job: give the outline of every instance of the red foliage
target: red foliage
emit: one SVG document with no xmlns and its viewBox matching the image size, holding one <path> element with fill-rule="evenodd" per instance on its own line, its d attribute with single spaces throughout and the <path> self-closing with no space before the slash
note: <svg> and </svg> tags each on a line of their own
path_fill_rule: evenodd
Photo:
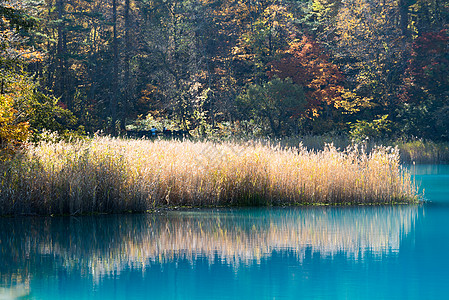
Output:
<svg viewBox="0 0 449 300">
<path fill-rule="evenodd" d="M 270 77 L 276 75 L 283 79 L 289 77 L 291 78 L 293 82 L 304 87 L 308 104 L 308 110 L 315 114 L 321 109 L 323 104 L 332 105 L 337 101 L 341 101 L 341 94 L 343 90 L 341 84 L 344 78 L 336 65 L 332 63 L 320 45 L 307 36 L 303 36 L 301 40 L 290 44 L 289 49 L 285 51 L 285 55 L 279 60 L 271 63 L 272 70 L 268 73 Z"/>
<path fill-rule="evenodd" d="M 68 106 L 64 103 L 60 101 L 58 101 L 57 105 L 62 108 L 64 109 L 68 109 Z"/>
<path fill-rule="evenodd" d="M 432 32 L 426 33 L 416 39 L 413 44 L 412 49 L 412 57 L 409 64 L 404 81 L 406 85 L 409 96 L 407 101 L 420 101 L 424 91 L 435 96 L 440 99 L 449 91 L 449 36 L 447 30 L 442 30 L 438 32 Z"/>
</svg>

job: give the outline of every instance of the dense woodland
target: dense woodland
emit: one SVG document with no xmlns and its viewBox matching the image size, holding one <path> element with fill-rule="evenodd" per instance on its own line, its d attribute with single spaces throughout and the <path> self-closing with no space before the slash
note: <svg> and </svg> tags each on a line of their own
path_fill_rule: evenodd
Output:
<svg viewBox="0 0 449 300">
<path fill-rule="evenodd" d="M 441 141 L 449 141 L 449 0 L 0 0 L 0 138 L 2 143 L 28 139 L 30 133 L 37 135 L 45 129 L 65 133 L 92 133 L 100 130 L 110 135 L 125 135 L 127 130 L 147 130 L 152 127 L 186 130 L 195 136 L 244 134 L 277 137 L 304 134 L 345 134 L 355 138 L 419 138 Z"/>
</svg>

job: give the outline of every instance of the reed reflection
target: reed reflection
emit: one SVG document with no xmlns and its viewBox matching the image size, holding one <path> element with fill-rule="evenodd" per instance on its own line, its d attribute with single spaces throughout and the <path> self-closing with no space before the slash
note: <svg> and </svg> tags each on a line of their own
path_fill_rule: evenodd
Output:
<svg viewBox="0 0 449 300">
<path fill-rule="evenodd" d="M 0 219 L 0 272 L 3 285 L 22 283 L 34 276 L 56 276 L 59 270 L 76 273 L 83 277 L 91 277 L 95 281 L 104 276 L 115 275 L 130 268 L 143 270 L 155 264 L 161 264 L 187 258 L 193 265 L 198 258 L 207 259 L 212 265 L 217 260 L 236 268 L 243 264 L 253 264 L 269 258 L 273 251 L 287 251 L 296 255 L 301 262 L 306 251 L 319 252 L 321 256 L 329 257 L 343 253 L 350 259 L 359 260 L 368 253 L 376 255 L 394 254 L 399 250 L 401 239 L 411 231 L 421 210 L 419 206 L 366 206 L 362 207 L 329 207 L 261 209 L 174 211 L 144 215 L 79 217 L 61 218 L 22 218 Z"/>
</svg>

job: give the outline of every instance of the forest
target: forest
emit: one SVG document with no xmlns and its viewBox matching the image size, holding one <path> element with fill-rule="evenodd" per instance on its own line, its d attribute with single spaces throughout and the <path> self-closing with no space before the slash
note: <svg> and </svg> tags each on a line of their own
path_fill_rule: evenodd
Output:
<svg viewBox="0 0 449 300">
<path fill-rule="evenodd" d="M 356 139 L 420 139 L 449 142 L 449 0 L 116 0 L 0 0 L 0 140 L 2 144 L 15 143 L 34 138 L 46 131 L 58 132 L 62 135 L 83 135 L 88 133 L 101 132 L 115 136 L 125 136 L 128 131 L 147 130 L 151 128 L 181 130 L 198 137 L 239 135 L 281 137 L 300 135 L 344 135 Z"/>
</svg>

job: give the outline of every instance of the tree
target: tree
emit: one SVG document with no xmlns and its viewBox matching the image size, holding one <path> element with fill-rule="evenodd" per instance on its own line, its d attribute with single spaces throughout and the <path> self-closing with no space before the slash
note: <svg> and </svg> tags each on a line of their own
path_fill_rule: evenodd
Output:
<svg viewBox="0 0 449 300">
<path fill-rule="evenodd" d="M 68 135 L 75 130 L 83 129 L 76 126 L 78 121 L 77 119 L 70 110 L 65 109 L 58 105 L 58 99 L 52 96 L 46 95 L 40 92 L 34 92 L 28 102 L 28 110 L 26 114 L 27 123 L 29 124 L 31 132 L 35 138 L 41 133 L 45 131 L 56 132 L 62 137 Z"/>
<path fill-rule="evenodd" d="M 112 12 L 113 40 L 112 45 L 113 51 L 112 66 L 113 64 L 112 71 L 112 79 L 111 84 L 112 82 L 111 90 L 113 91 L 110 97 L 110 101 L 109 106 L 111 118 L 111 125 L 112 129 L 111 132 L 114 137 L 116 134 L 117 110 L 118 101 L 119 93 L 119 82 L 118 78 L 119 68 L 118 40 L 117 23 L 117 0 L 112 0 Z"/>
<path fill-rule="evenodd" d="M 266 73 L 269 68 L 269 62 L 273 60 L 278 56 L 280 51 L 286 47 L 290 37 L 294 34 L 295 29 L 292 22 L 293 18 L 287 7 L 276 1 L 256 1 L 254 2 L 249 2 L 248 11 L 250 16 L 249 21 L 244 28 L 233 50 L 233 59 L 235 64 L 250 71 L 243 75 L 243 81 L 257 83 L 266 80 Z"/>
<path fill-rule="evenodd" d="M 11 3 L 3 1 L 0 1 L 0 86 L 0 93 L 3 93 L 6 85 L 6 77 L 9 77 L 10 72 L 15 72 L 20 73 L 24 64 L 34 61 L 42 59 L 42 54 L 28 45 L 27 35 L 36 24 L 37 23 L 36 18 L 24 11 L 27 8 L 24 4 L 15 2 Z"/>
<path fill-rule="evenodd" d="M 400 4 L 404 15 L 404 23 L 403 27 L 407 26 L 410 38 L 415 38 L 429 32 L 437 32 L 447 26 L 449 19 L 449 0 L 400 0 Z"/>
<path fill-rule="evenodd" d="M 15 75 L 10 75 L 9 80 L 14 76 L 14 79 L 13 83 L 9 83 L 7 88 L 0 94 L 0 150 L 14 146 L 23 142 L 29 137 L 29 124 L 21 115 L 21 111 L 17 110 L 18 101 L 23 99 L 29 97 L 31 92 L 28 83 L 25 78 Z"/>
<path fill-rule="evenodd" d="M 344 87 L 345 78 L 337 65 L 332 63 L 324 48 L 309 36 L 304 35 L 299 39 L 297 39 L 289 44 L 289 48 L 286 49 L 280 59 L 271 62 L 271 70 L 268 72 L 269 76 L 277 75 L 281 78 L 291 78 L 294 83 L 303 87 L 306 100 L 304 116 L 308 117 L 304 121 L 304 130 L 310 133 L 321 134 L 327 131 L 339 130 L 345 127 L 343 118 L 343 114 L 348 115 L 355 113 L 368 105 L 367 100 L 354 94 Z"/>
<path fill-rule="evenodd" d="M 332 64 L 322 48 L 308 36 L 304 36 L 291 44 L 281 59 L 271 63 L 272 69 L 269 73 L 271 75 L 275 74 L 281 78 L 291 78 L 294 83 L 303 86 L 306 94 L 307 104 L 307 108 L 311 116 L 318 116 L 324 105 L 333 105 L 337 106 L 337 103 L 342 101 L 341 95 L 343 91 L 342 83 L 343 77 L 337 66 Z"/>
<path fill-rule="evenodd" d="M 445 29 L 437 32 L 432 32 L 426 33 L 416 39 L 413 44 L 412 53 L 404 80 L 404 93 L 401 95 L 404 102 L 404 108 L 402 112 L 408 133 L 422 137 L 430 137 L 434 139 L 449 139 L 449 129 L 446 125 L 449 118 L 449 76 L 448 72 L 449 68 L 449 34 Z"/>
<path fill-rule="evenodd" d="M 27 47 L 26 40 L 24 33 L 32 28 L 35 24 L 35 20 L 32 16 L 25 13 L 20 3 L 9 3 L 2 1 L 0 3 L 0 148 L 3 149 L 10 147 L 25 141 L 29 135 L 29 123 L 23 117 L 25 104 L 32 94 L 34 86 L 24 74 L 23 67 L 27 62 L 41 58 L 40 53 Z"/>
<path fill-rule="evenodd" d="M 205 9 L 201 2 L 188 2 L 172 0 L 174 1 L 144 3 L 142 10 L 148 12 L 144 23 L 146 30 L 141 31 L 140 39 L 142 43 L 141 48 L 143 54 L 139 60 L 140 64 L 139 75 L 137 85 L 143 95 L 140 99 L 149 99 L 144 103 L 148 103 L 147 110 L 157 110 L 167 118 L 176 120 L 182 129 L 193 129 L 196 111 L 206 112 L 211 111 L 210 103 L 204 101 L 204 94 L 209 91 L 212 84 L 209 71 L 211 67 L 207 61 L 207 55 L 202 46 L 208 42 L 204 41 L 206 34 L 202 31 L 207 30 L 208 26 L 202 19 L 205 14 L 203 9 Z M 209 102 L 212 97 L 206 97 Z"/>
<path fill-rule="evenodd" d="M 263 128 L 268 128 L 273 135 L 277 136 L 294 133 L 300 124 L 298 122 L 304 114 L 305 96 L 302 87 L 293 83 L 291 79 L 282 79 L 275 77 L 268 82 L 261 85 L 257 85 L 251 84 L 247 86 L 246 91 L 239 95 L 237 99 L 237 104 L 242 115 L 247 118 L 251 118 L 257 121 Z"/>
<path fill-rule="evenodd" d="M 57 105 L 59 99 L 43 94 L 35 77 L 25 70 L 32 64 L 39 64 L 43 59 L 42 54 L 33 47 L 33 30 L 37 23 L 36 18 L 27 13 L 38 13 L 33 10 L 33 6 L 28 6 L 28 1 L 22 2 L 12 2 L 17 6 L 5 6 L 3 1 L 0 6 L 0 12 L 2 16 L 0 20 L 2 40 L 0 50 L 1 87 L 0 92 L 0 140 L 2 148 L 10 148 L 22 143 L 28 139 L 30 135 L 44 129 L 62 132 L 74 126 L 76 121 L 71 112 Z"/>
</svg>

